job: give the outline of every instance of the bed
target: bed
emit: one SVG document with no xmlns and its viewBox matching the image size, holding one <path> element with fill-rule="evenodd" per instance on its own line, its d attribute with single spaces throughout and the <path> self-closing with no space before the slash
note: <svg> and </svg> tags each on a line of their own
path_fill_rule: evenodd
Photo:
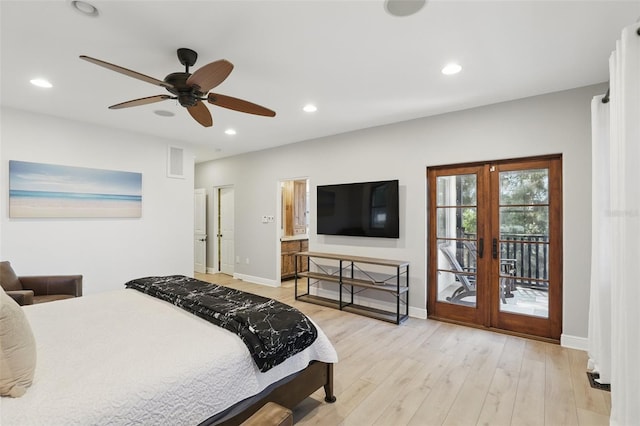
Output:
<svg viewBox="0 0 640 426">
<path fill-rule="evenodd" d="M 314 324 L 317 336 L 311 345 L 276 364 L 259 367 L 244 341 L 235 333 L 211 323 L 169 301 L 133 288 L 125 288 L 120 290 L 23 308 L 35 338 L 37 353 L 37 361 L 33 383 L 20 398 L 1 397 L 0 405 L 0 424 L 9 426 L 37 424 L 58 425 L 98 425 L 149 424 L 178 425 L 239 424 L 269 400 L 291 408 L 318 389 L 324 387 L 327 402 L 333 402 L 333 363 L 337 362 L 337 354 L 323 331 Z"/>
</svg>

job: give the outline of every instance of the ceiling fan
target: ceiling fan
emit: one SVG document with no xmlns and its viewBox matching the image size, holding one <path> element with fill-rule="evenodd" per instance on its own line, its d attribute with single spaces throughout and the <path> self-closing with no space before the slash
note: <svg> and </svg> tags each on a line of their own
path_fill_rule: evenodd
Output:
<svg viewBox="0 0 640 426">
<path fill-rule="evenodd" d="M 123 74 L 167 89 L 172 95 L 165 94 L 136 99 L 109 106 L 109 109 L 118 109 L 144 105 L 171 99 L 177 99 L 181 106 L 185 107 L 193 118 L 204 127 L 210 127 L 214 124 L 211 113 L 202 101 L 206 101 L 214 105 L 246 113 L 271 117 L 277 115 L 274 111 L 248 101 L 215 93 L 209 91 L 223 82 L 233 70 L 233 64 L 225 59 L 212 62 L 196 70 L 193 74 L 189 73 L 189 67 L 193 66 L 197 59 L 197 53 L 191 49 L 181 48 L 176 51 L 180 63 L 185 66 L 185 72 L 171 73 L 161 80 L 97 59 L 81 54 L 81 59 Z"/>
</svg>

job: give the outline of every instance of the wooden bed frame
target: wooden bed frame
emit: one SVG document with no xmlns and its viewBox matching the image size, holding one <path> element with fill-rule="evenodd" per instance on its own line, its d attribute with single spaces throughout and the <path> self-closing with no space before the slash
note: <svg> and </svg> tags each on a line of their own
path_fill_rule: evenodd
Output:
<svg viewBox="0 0 640 426">
<path fill-rule="evenodd" d="M 314 361 L 305 369 L 296 375 L 294 379 L 274 389 L 268 394 L 237 415 L 220 423 L 221 426 L 232 426 L 239 425 L 257 411 L 268 402 L 274 402 L 291 410 L 306 398 L 312 394 L 321 387 L 324 387 L 325 393 L 325 401 L 331 403 L 335 402 L 336 398 L 333 393 L 333 364 L 316 361 Z"/>
</svg>

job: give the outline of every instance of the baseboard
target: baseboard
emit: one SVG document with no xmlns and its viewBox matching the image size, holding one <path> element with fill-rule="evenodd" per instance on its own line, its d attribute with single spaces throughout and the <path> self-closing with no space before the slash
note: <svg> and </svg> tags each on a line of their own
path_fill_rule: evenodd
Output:
<svg viewBox="0 0 640 426">
<path fill-rule="evenodd" d="M 561 346 L 565 347 L 579 350 L 588 351 L 588 340 L 587 338 L 562 334 L 560 342 Z"/>
<path fill-rule="evenodd" d="M 274 280 L 270 280 L 258 277 L 246 275 L 245 274 L 233 273 L 232 278 L 257 284 L 265 285 L 271 287 L 280 287 L 280 283 Z M 207 274 L 217 274 L 221 272 L 215 268 L 210 268 L 205 269 Z"/>
<path fill-rule="evenodd" d="M 417 308 L 409 306 L 409 316 L 414 318 L 421 319 L 427 319 L 427 310 L 425 309 Z"/>
<path fill-rule="evenodd" d="M 246 275 L 244 274 L 234 273 L 233 278 L 257 284 L 259 284 L 271 287 L 280 287 L 281 285 L 279 281 L 273 280 L 269 280 L 264 278 Z"/>
</svg>

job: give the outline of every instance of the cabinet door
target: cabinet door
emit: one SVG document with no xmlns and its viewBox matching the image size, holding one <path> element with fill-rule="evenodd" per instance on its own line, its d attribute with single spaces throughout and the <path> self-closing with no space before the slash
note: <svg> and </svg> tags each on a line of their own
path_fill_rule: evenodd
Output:
<svg viewBox="0 0 640 426">
<path fill-rule="evenodd" d="M 294 266 L 294 256 L 290 254 L 284 254 L 284 252 L 281 256 L 281 277 L 285 278 L 291 276 L 295 273 Z"/>
<path fill-rule="evenodd" d="M 285 278 L 291 276 L 295 273 L 294 264 L 294 258 L 293 254 L 297 252 L 299 248 L 299 241 L 281 241 L 281 277 Z"/>
<path fill-rule="evenodd" d="M 298 261 L 303 263 L 300 267 L 299 265 L 299 271 L 308 271 L 308 257 L 300 257 Z M 308 240 L 301 240 L 300 243 L 300 251 L 304 252 L 309 250 L 308 246 L 309 248 Z"/>
</svg>

